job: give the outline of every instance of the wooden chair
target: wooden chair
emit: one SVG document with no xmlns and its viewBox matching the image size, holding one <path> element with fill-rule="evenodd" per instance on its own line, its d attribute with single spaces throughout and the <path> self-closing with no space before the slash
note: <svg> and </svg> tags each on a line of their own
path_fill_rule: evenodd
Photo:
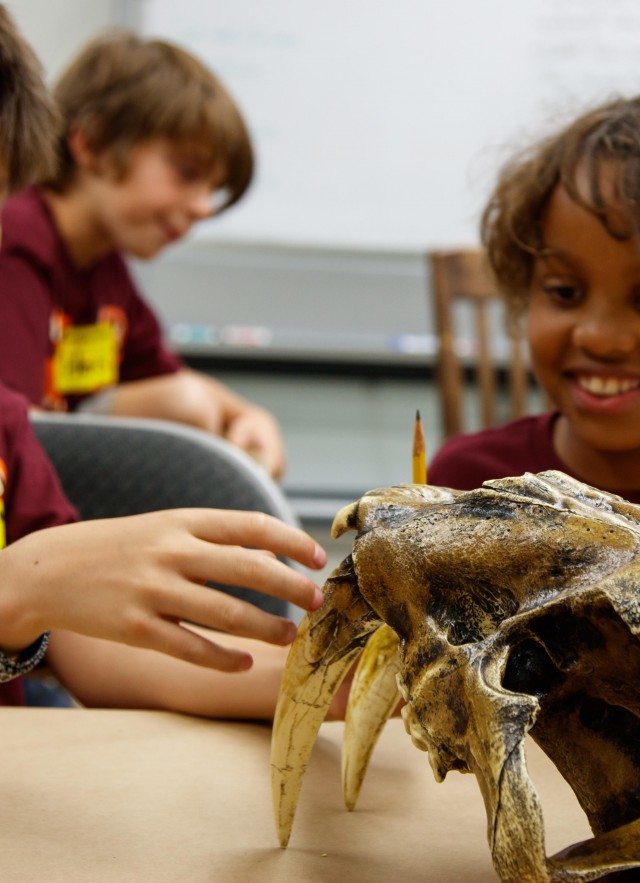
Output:
<svg viewBox="0 0 640 883">
<path fill-rule="evenodd" d="M 503 317 L 504 312 L 499 303 L 500 297 L 481 250 L 432 251 L 428 257 L 431 273 L 434 316 L 438 341 L 437 370 L 442 406 L 444 436 L 448 437 L 471 429 L 488 427 L 524 415 L 527 411 L 527 400 L 532 381 L 526 358 L 523 337 L 515 332 L 508 335 L 503 318 L 500 339 L 509 339 L 509 350 L 497 358 L 495 343 L 498 335 L 492 328 L 491 320 L 497 312 Z M 475 393 L 480 399 L 480 427 L 464 426 L 464 400 L 465 374 L 470 372 L 475 376 Z M 506 389 L 509 402 L 507 413 L 498 414 L 499 391 Z M 463 334 L 460 329 L 460 305 L 466 303 L 467 325 Z"/>
</svg>

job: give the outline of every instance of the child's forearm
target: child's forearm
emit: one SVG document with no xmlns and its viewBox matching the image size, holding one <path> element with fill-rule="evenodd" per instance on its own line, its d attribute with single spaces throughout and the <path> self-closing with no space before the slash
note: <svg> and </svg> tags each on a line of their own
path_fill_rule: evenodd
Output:
<svg viewBox="0 0 640 883">
<path fill-rule="evenodd" d="M 89 707 L 110 707 L 167 710 L 215 718 L 270 720 L 273 716 L 288 648 L 274 646 L 255 641 L 217 634 L 216 639 L 225 644 L 251 653 L 255 662 L 250 670 L 242 673 L 230 674 L 203 668 L 158 653 L 64 632 L 52 634 L 47 656 L 49 663 L 60 680 L 81 703 Z"/>
<path fill-rule="evenodd" d="M 117 416 L 143 416 L 172 420 L 200 427 L 218 434 L 224 434 L 225 429 L 236 419 L 252 409 L 262 410 L 216 379 L 184 367 L 178 372 L 136 381 L 119 383 L 113 390 L 111 413 Z"/>
<path fill-rule="evenodd" d="M 132 708 L 171 711 L 219 719 L 256 720 L 272 720 L 275 710 L 288 649 L 234 636 L 211 633 L 215 640 L 252 655 L 254 663 L 251 669 L 241 673 L 231 674 L 203 668 L 157 653 L 64 632 L 52 633 L 47 658 L 56 675 L 79 702 L 88 707 Z M 344 719 L 352 675 L 351 671 L 337 692 L 327 714 L 327 720 Z M 206 630 L 193 627 L 199 634 L 207 635 Z"/>
</svg>

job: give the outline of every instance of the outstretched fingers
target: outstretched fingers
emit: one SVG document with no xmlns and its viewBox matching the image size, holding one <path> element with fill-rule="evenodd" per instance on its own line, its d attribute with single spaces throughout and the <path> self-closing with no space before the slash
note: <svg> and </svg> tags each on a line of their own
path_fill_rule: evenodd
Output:
<svg viewBox="0 0 640 883">
<path fill-rule="evenodd" d="M 215 568 L 214 576 L 209 575 L 212 571 L 200 571 L 199 577 L 210 581 L 253 589 L 268 595 L 281 598 L 307 610 L 315 610 L 322 604 L 323 595 L 314 582 L 304 573 L 260 551 L 234 547 L 209 547 L 205 551 L 205 557 L 209 559 L 216 558 L 211 563 Z"/>
<path fill-rule="evenodd" d="M 275 597 L 279 597 L 307 610 L 315 610 L 322 604 L 323 594 L 306 574 L 279 561 L 274 555 L 280 554 L 314 567 L 322 566 L 326 560 L 326 553 L 314 540 L 304 533 L 262 513 L 214 513 L 213 523 L 205 518 L 190 527 L 198 540 L 183 547 L 188 558 L 184 561 L 183 574 L 193 580 L 203 582 L 207 581 L 250 588 Z"/>
<path fill-rule="evenodd" d="M 248 546 L 271 551 L 278 555 L 291 558 L 310 568 L 319 569 L 325 565 L 327 558 L 326 552 L 305 532 L 265 513 L 228 510 L 202 510 L 187 510 L 187 517 L 191 519 L 191 528 L 194 534 L 204 540 L 213 543 Z"/>
<path fill-rule="evenodd" d="M 186 626 L 174 621 L 157 618 L 150 625 L 144 641 L 134 641 L 133 646 L 142 646 L 177 658 L 193 664 L 230 673 L 246 671 L 253 665 L 252 655 L 244 650 L 226 647 L 207 637 L 191 630 Z"/>
<path fill-rule="evenodd" d="M 260 640 L 277 645 L 289 645 L 294 639 L 297 632 L 295 624 L 290 620 L 270 614 L 255 605 L 216 589 L 190 584 L 185 587 L 180 593 L 167 598 L 163 605 L 162 618 L 169 621 L 183 621 L 241 637 Z"/>
</svg>

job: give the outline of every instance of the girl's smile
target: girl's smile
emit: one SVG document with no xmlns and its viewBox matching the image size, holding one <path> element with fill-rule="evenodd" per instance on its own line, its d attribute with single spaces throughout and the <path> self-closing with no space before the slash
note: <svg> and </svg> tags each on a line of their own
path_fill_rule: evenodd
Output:
<svg viewBox="0 0 640 883">
<path fill-rule="evenodd" d="M 619 464 L 622 454 L 626 469 L 633 468 L 632 486 L 640 485 L 640 251 L 637 239 L 612 236 L 602 220 L 573 200 L 562 187 L 557 187 L 550 200 L 543 224 L 545 255 L 536 259 L 531 286 L 528 319 L 528 334 L 533 369 L 540 383 L 561 412 L 554 441 L 558 454 L 578 472 L 598 486 L 620 487 L 620 476 L 610 474 L 608 483 L 603 474 L 610 458 Z"/>
<path fill-rule="evenodd" d="M 612 377 L 598 373 L 584 373 L 568 371 L 566 375 L 573 395 L 576 408 L 595 412 L 612 413 L 618 410 L 625 411 L 635 406 L 640 385 L 640 378 L 622 377 L 617 376 Z"/>
<path fill-rule="evenodd" d="M 605 378 L 598 376 L 584 376 L 577 374 L 575 380 L 579 387 L 592 395 L 598 397 L 607 398 L 616 397 L 637 388 L 640 383 L 639 379 L 609 378 Z"/>
</svg>

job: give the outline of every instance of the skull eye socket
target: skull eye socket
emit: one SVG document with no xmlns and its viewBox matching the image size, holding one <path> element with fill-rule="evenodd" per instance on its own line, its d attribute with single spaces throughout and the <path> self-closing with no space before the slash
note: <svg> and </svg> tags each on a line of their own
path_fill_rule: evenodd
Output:
<svg viewBox="0 0 640 883">
<path fill-rule="evenodd" d="M 528 639 L 514 647 L 510 654 L 506 664 L 502 682 L 503 687 L 511 692 L 522 693 L 539 697 L 546 695 L 563 680 L 564 676 L 555 665 L 542 645 L 536 641 Z"/>
</svg>

